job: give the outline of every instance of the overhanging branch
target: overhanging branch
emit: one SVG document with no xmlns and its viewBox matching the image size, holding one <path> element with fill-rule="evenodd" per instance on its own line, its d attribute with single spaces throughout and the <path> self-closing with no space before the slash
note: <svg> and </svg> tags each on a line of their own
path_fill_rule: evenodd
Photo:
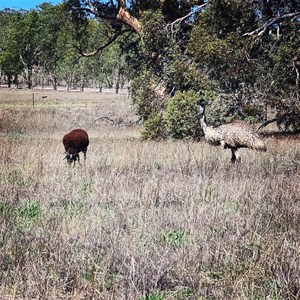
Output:
<svg viewBox="0 0 300 300">
<path fill-rule="evenodd" d="M 107 11 L 103 12 L 95 7 L 91 2 L 92 1 L 87 1 L 87 7 L 73 7 L 74 10 L 84 11 L 102 19 L 110 20 L 114 20 L 119 22 L 130 27 L 133 31 L 139 34 L 143 33 L 142 32 L 142 28 L 140 23 L 138 19 L 132 16 L 130 13 L 126 8 L 126 1 L 124 0 L 119 0 L 117 3 L 117 8 L 114 4 L 113 1 L 110 1 L 111 7 L 113 11 L 114 12 L 108 13 Z"/>
<path fill-rule="evenodd" d="M 91 57 L 96 55 L 104 49 L 115 41 L 118 37 L 126 32 L 129 32 L 129 30 L 122 30 L 124 31 L 117 32 L 112 36 L 104 43 L 100 45 L 99 45 L 97 49 L 91 52 L 85 53 L 87 52 L 83 52 L 83 50 L 79 47 L 75 45 L 74 46 L 81 55 L 85 57 Z"/>
</svg>

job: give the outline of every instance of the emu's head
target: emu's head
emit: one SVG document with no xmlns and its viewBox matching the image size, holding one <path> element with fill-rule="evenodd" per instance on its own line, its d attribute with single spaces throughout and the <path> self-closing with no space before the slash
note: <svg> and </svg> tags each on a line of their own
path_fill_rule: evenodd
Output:
<svg viewBox="0 0 300 300">
<path fill-rule="evenodd" d="M 205 107 L 208 103 L 205 99 L 201 98 L 199 101 L 199 116 L 200 118 L 204 116 L 205 111 Z"/>
<path fill-rule="evenodd" d="M 79 155 L 78 153 L 72 154 L 66 153 L 66 158 L 65 156 L 64 160 L 65 158 L 70 165 L 73 161 L 74 163 L 75 166 L 75 162 L 78 161 L 79 161 Z"/>
</svg>

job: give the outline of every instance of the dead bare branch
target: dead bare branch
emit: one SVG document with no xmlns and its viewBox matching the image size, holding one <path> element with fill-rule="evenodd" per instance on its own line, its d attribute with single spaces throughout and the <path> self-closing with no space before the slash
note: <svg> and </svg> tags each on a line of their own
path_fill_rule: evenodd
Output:
<svg viewBox="0 0 300 300">
<path fill-rule="evenodd" d="M 297 57 L 293 60 L 293 70 L 295 70 L 296 74 L 296 88 L 299 89 L 299 83 L 300 73 L 298 68 L 297 67 L 296 63 Z"/>
<path fill-rule="evenodd" d="M 277 122 L 277 118 L 276 118 L 269 120 L 265 122 L 261 125 L 258 127 L 257 132 L 259 132 L 259 130 L 265 127 L 271 123 L 275 122 L 276 120 Z"/>
<path fill-rule="evenodd" d="M 106 120 L 112 123 L 112 125 L 116 125 L 118 126 L 122 125 L 125 126 L 129 126 L 129 127 L 134 125 L 138 125 L 141 119 L 141 118 L 138 120 L 134 122 L 132 121 L 128 121 L 126 122 L 121 119 L 117 120 L 115 120 L 109 117 L 105 116 L 102 116 L 94 120 L 91 124 L 92 125 L 97 121 L 102 120 Z"/>
<path fill-rule="evenodd" d="M 207 1 L 207 2 L 201 5 L 194 10 L 189 13 L 186 15 L 182 17 L 177 19 L 171 23 L 167 24 L 166 28 L 170 27 L 170 28 L 173 33 L 174 29 L 174 26 L 177 24 L 179 24 L 192 15 L 196 13 L 202 9 L 209 4 L 210 1 Z"/>
<path fill-rule="evenodd" d="M 260 36 L 265 33 L 267 29 L 275 23 L 284 19 L 292 18 L 296 17 L 300 15 L 300 12 L 293 12 L 295 13 L 291 13 L 280 16 L 277 16 L 266 21 L 263 26 L 262 26 L 251 32 L 245 33 L 241 36 L 251 36 L 257 34 L 257 36 Z"/>
<path fill-rule="evenodd" d="M 72 9 L 75 10 L 80 11 L 84 11 L 98 17 L 102 19 L 111 20 L 115 20 L 116 18 L 116 13 L 110 14 L 106 13 L 108 12 L 102 13 L 102 11 L 97 10 L 93 4 L 89 1 L 87 1 L 87 3 L 88 7 L 72 6 Z"/>
<path fill-rule="evenodd" d="M 92 123 L 93 125 L 96 121 L 101 120 L 103 120 L 104 119 L 109 121 L 113 123 L 114 125 L 116 122 L 114 120 L 106 116 L 101 116 L 103 117 L 100 117 L 94 120 Z"/>
</svg>

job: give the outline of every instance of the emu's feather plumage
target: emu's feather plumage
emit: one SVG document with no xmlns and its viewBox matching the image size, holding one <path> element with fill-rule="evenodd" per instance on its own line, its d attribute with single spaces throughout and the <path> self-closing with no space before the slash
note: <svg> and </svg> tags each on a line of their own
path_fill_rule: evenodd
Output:
<svg viewBox="0 0 300 300">
<path fill-rule="evenodd" d="M 243 147 L 260 151 L 266 151 L 266 147 L 264 142 L 262 140 L 254 131 L 251 126 L 244 122 L 240 121 L 236 121 L 231 123 L 222 125 L 218 127 L 218 128 L 221 133 L 222 139 L 227 147 L 242 148 Z"/>
<path fill-rule="evenodd" d="M 214 128 L 207 125 L 205 121 L 205 109 L 206 101 L 201 99 L 200 104 L 200 111 L 199 109 L 200 123 L 202 128 L 206 139 L 210 144 L 215 145 L 222 145 L 225 149 L 228 148 L 232 150 L 232 156 L 231 160 L 233 163 L 237 160 L 240 160 L 237 152 L 239 148 L 247 148 L 256 150 L 261 151 L 266 151 L 266 146 L 262 139 L 255 133 L 251 126 L 244 122 L 239 120 L 226 124 L 224 124 Z"/>
</svg>

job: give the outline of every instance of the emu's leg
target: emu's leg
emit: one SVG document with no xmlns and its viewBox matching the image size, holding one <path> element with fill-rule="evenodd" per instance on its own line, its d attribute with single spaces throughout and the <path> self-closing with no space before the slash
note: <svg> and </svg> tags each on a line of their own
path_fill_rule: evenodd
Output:
<svg viewBox="0 0 300 300">
<path fill-rule="evenodd" d="M 232 155 L 231 158 L 231 163 L 240 162 L 240 157 L 238 151 L 238 149 L 236 148 L 231 148 Z"/>
<path fill-rule="evenodd" d="M 235 148 L 230 148 L 231 152 L 231 162 L 233 165 L 236 161 L 236 155 L 237 149 Z"/>
<path fill-rule="evenodd" d="M 237 148 L 235 152 L 236 157 L 236 161 L 239 162 L 241 162 L 241 158 L 239 153 Z"/>
</svg>

